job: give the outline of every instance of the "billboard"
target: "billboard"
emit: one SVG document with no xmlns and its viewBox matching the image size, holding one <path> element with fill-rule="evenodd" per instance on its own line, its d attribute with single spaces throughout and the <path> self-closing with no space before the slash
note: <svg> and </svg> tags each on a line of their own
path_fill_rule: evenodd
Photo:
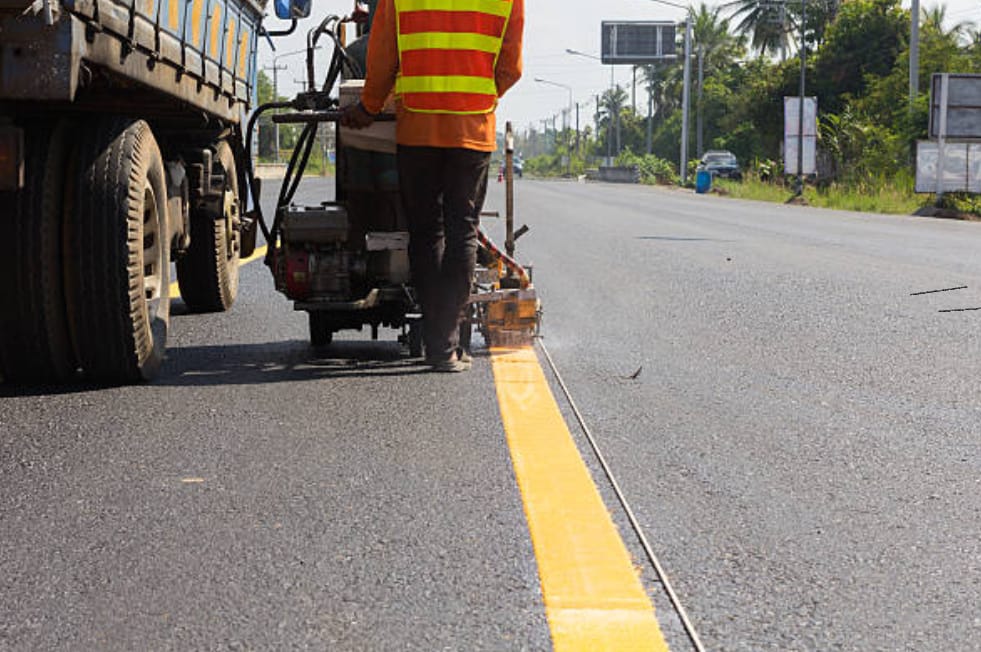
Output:
<svg viewBox="0 0 981 652">
<path fill-rule="evenodd" d="M 640 21 L 626 22 L 602 21 L 601 26 L 601 58 L 603 64 L 623 64 L 640 65 L 656 63 L 676 58 L 676 26 L 674 22 L 658 21 Z"/>
<path fill-rule="evenodd" d="M 944 143 L 942 149 L 938 141 L 917 141 L 915 192 L 921 193 L 967 192 L 976 193 L 981 192 L 981 143 L 970 143 L 966 142 Z"/>
<path fill-rule="evenodd" d="M 981 75 L 968 74 L 935 73 L 931 78 L 929 138 L 981 139 Z M 945 133 L 941 134 L 941 125 L 944 115 L 944 94 L 943 89 L 945 77 L 947 82 L 946 97 L 946 126 Z"/>
</svg>

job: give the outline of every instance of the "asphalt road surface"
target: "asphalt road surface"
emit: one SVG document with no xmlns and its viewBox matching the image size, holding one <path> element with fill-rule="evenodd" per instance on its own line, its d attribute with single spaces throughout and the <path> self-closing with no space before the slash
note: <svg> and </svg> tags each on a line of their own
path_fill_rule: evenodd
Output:
<svg viewBox="0 0 981 652">
<path fill-rule="evenodd" d="M 517 221 L 532 228 L 519 242 L 519 258 L 531 262 L 545 309 L 544 340 L 702 640 L 709 650 L 981 650 L 981 396 L 981 311 L 939 312 L 981 307 L 981 224 L 856 214 L 748 202 L 647 187 L 522 180 L 517 184 Z M 342 334 L 328 355 L 318 356 L 307 346 L 306 318 L 275 292 L 261 261 L 243 266 L 239 300 L 229 315 L 175 315 L 168 359 L 160 379 L 148 385 L 117 388 L 0 388 L 0 649 L 135 649 L 540 650 L 552 646 L 536 559 L 497 398 L 490 357 L 480 349 L 470 374 L 437 376 L 403 355 L 392 331 L 370 343 L 368 331 Z M 557 389 L 552 385 L 574 437 L 649 593 L 671 651 L 692 649 Z M 491 182 L 488 209 L 503 209 L 503 187 Z M 325 181 L 302 189 L 308 199 L 327 193 Z M 917 292 L 967 285 L 966 289 L 910 296 Z M 491 235 L 500 237 L 500 221 L 486 220 Z"/>
</svg>

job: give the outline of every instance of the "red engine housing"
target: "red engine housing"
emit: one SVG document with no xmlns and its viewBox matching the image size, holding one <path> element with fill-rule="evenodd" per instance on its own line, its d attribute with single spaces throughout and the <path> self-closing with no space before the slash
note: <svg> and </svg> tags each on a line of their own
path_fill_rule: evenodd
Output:
<svg viewBox="0 0 981 652">
<path fill-rule="evenodd" d="M 303 300 L 311 297 L 312 277 L 310 266 L 310 258 L 307 251 L 300 249 L 289 253 L 285 260 L 285 287 L 287 297 L 293 300 Z"/>
</svg>

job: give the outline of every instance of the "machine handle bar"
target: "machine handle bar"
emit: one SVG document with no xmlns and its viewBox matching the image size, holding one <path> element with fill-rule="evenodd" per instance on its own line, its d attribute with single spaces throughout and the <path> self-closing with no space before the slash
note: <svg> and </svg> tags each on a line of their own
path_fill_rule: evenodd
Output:
<svg viewBox="0 0 981 652">
<path fill-rule="evenodd" d="M 323 111 L 311 111 L 277 114 L 272 115 L 272 122 L 279 124 L 304 124 L 330 122 L 339 122 L 343 112 L 339 110 L 325 110 Z M 397 117 L 393 114 L 383 113 L 375 116 L 374 121 L 387 122 L 394 121 Z"/>
</svg>

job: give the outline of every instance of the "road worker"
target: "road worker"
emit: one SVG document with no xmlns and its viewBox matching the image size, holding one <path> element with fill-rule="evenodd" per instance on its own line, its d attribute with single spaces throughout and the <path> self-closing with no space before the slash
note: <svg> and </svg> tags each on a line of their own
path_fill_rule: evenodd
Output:
<svg viewBox="0 0 981 652">
<path fill-rule="evenodd" d="M 369 36 L 366 77 L 360 102 L 345 109 L 341 124 L 358 129 L 369 126 L 394 88 L 395 92 L 397 156 L 400 191 L 409 224 L 411 273 L 424 316 L 423 336 L 427 362 L 437 371 L 464 371 L 470 368 L 470 354 L 459 346 L 459 326 L 468 302 L 477 249 L 477 230 L 486 188 L 491 154 L 497 149 L 495 111 L 498 99 L 520 79 L 524 0 L 379 0 Z"/>
</svg>

